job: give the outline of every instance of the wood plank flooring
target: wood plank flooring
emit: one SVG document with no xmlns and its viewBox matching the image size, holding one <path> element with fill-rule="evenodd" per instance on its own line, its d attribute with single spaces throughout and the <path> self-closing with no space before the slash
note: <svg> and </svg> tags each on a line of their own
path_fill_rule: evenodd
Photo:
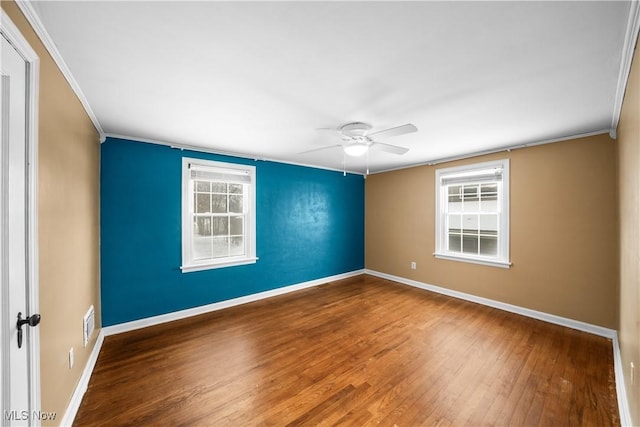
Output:
<svg viewBox="0 0 640 427">
<path fill-rule="evenodd" d="M 106 338 L 87 391 L 75 421 L 74 426 L 245 426 L 262 425 L 285 426 L 319 425 L 362 426 L 456 426 L 505 425 L 522 426 L 619 425 L 613 366 L 612 344 L 610 340 L 494 309 L 417 289 L 367 275 L 363 275 L 274 298 Z"/>
</svg>

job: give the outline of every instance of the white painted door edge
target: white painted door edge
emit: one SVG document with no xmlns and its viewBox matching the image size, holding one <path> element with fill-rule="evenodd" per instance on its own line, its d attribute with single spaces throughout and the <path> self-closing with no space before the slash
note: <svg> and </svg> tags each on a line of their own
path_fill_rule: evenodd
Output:
<svg viewBox="0 0 640 427">
<path fill-rule="evenodd" d="M 38 241 L 37 194 L 38 162 L 39 92 L 39 83 L 40 61 L 38 55 L 6 13 L 0 9 L 0 31 L 25 60 L 27 67 L 26 83 L 28 88 L 26 119 L 27 168 L 27 216 L 26 220 L 27 238 L 27 273 L 28 293 L 27 308 L 30 314 L 39 312 Z M 40 353 L 40 328 L 32 328 L 27 336 L 30 342 L 28 346 L 30 371 L 29 386 L 29 392 L 30 408 L 35 411 L 41 410 Z"/>
</svg>

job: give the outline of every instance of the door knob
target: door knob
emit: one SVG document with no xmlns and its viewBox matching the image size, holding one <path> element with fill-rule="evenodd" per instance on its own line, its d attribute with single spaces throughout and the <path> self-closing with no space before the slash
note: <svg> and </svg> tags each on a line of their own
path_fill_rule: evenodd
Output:
<svg viewBox="0 0 640 427">
<path fill-rule="evenodd" d="M 18 319 L 16 325 L 18 332 L 18 347 L 21 348 L 23 339 L 23 335 L 22 326 L 27 325 L 33 327 L 37 326 L 40 322 L 41 318 L 41 314 L 34 314 L 23 319 L 22 318 L 22 314 L 23 313 L 19 312 L 17 317 Z"/>
</svg>

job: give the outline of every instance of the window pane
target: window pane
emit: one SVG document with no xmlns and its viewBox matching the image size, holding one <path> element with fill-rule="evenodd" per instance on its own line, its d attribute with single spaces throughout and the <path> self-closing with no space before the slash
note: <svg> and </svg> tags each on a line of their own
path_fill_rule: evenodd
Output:
<svg viewBox="0 0 640 427">
<path fill-rule="evenodd" d="M 462 205 L 463 205 L 460 198 L 458 198 L 457 201 L 452 202 L 450 201 L 447 206 L 447 212 L 461 212 L 462 210 Z"/>
<path fill-rule="evenodd" d="M 448 250 L 452 252 L 460 252 L 461 250 L 461 235 L 457 234 L 450 234 L 448 238 Z"/>
<path fill-rule="evenodd" d="M 498 229 L 498 215 L 480 215 L 480 233 L 483 234 L 497 235 Z"/>
<path fill-rule="evenodd" d="M 212 258 L 228 257 L 228 237 L 213 237 L 213 251 Z"/>
<path fill-rule="evenodd" d="M 480 209 L 480 204 L 476 197 L 475 201 L 469 201 L 465 200 L 463 204 L 463 211 L 469 213 L 474 212 L 478 212 Z"/>
<path fill-rule="evenodd" d="M 457 185 L 459 186 L 449 186 L 448 189 L 448 201 L 451 203 L 456 203 L 461 202 L 461 186 Z"/>
<path fill-rule="evenodd" d="M 491 184 L 482 184 L 480 189 L 481 193 L 481 206 L 480 210 L 483 212 L 498 212 L 498 185 L 494 183 Z"/>
<path fill-rule="evenodd" d="M 209 259 L 212 255 L 212 238 L 208 237 L 194 237 L 193 242 L 192 255 L 194 260 Z"/>
<path fill-rule="evenodd" d="M 229 229 L 229 217 L 213 217 L 213 236 L 227 236 Z"/>
<path fill-rule="evenodd" d="M 477 233 L 479 229 L 479 223 L 478 215 L 474 215 L 464 214 L 466 215 L 462 215 L 462 222 L 464 233 L 472 232 L 473 233 Z"/>
<path fill-rule="evenodd" d="M 217 213 L 227 213 L 227 196 L 225 195 L 217 195 L 215 194 L 211 196 L 212 198 L 212 211 L 210 212 Z"/>
<path fill-rule="evenodd" d="M 448 186 L 448 201 L 447 212 L 458 212 L 462 211 L 462 200 L 461 196 L 462 192 L 462 186 L 458 185 L 454 186 Z"/>
<path fill-rule="evenodd" d="M 219 182 L 212 182 L 211 184 L 212 188 L 212 192 L 217 193 L 227 193 L 227 183 Z"/>
<path fill-rule="evenodd" d="M 211 188 L 210 182 L 208 181 L 195 181 L 195 191 L 198 192 L 210 192 Z"/>
<path fill-rule="evenodd" d="M 465 185 L 463 189 L 463 197 L 465 202 L 468 201 L 478 201 L 478 185 Z"/>
<path fill-rule="evenodd" d="M 240 195 L 233 195 L 229 196 L 229 212 L 238 213 L 242 213 L 243 211 L 243 197 Z"/>
<path fill-rule="evenodd" d="M 497 200 L 493 199 L 495 200 L 482 200 L 481 205 L 479 211 L 484 212 L 498 212 L 498 204 Z"/>
<path fill-rule="evenodd" d="M 243 255 L 245 254 L 244 239 L 245 238 L 241 237 L 235 236 L 237 237 L 231 237 L 230 246 L 230 256 L 234 256 Z"/>
<path fill-rule="evenodd" d="M 489 237 L 482 236 L 480 239 L 480 254 L 486 256 L 496 256 L 498 247 L 497 242 L 497 237 Z"/>
<path fill-rule="evenodd" d="M 206 213 L 211 212 L 210 207 L 210 201 L 211 195 L 209 194 L 195 193 L 195 213 Z"/>
<path fill-rule="evenodd" d="M 454 231 L 460 232 L 462 227 L 461 224 L 461 216 L 457 214 L 452 214 L 454 215 L 448 215 L 449 222 L 448 224 L 448 228 L 449 232 Z"/>
<path fill-rule="evenodd" d="M 229 184 L 229 193 L 238 194 L 242 194 L 243 192 L 243 185 L 241 184 Z"/>
<path fill-rule="evenodd" d="M 478 193 L 479 185 L 465 185 L 463 188 L 463 212 L 478 212 L 480 207 Z"/>
<path fill-rule="evenodd" d="M 194 218 L 193 232 L 194 236 L 211 236 L 211 219 L 212 218 L 208 217 L 199 216 Z"/>
<path fill-rule="evenodd" d="M 244 218 L 242 217 L 231 217 L 230 220 L 230 234 L 233 235 L 243 235 L 244 233 Z"/>
<path fill-rule="evenodd" d="M 473 236 L 463 235 L 462 242 L 463 245 L 462 250 L 463 253 L 474 254 L 478 255 L 478 238 L 477 236 Z"/>
<path fill-rule="evenodd" d="M 497 200 L 497 194 L 498 188 L 497 184 L 493 183 L 491 184 L 482 184 L 481 187 L 481 198 L 483 201 L 488 200 Z"/>
</svg>

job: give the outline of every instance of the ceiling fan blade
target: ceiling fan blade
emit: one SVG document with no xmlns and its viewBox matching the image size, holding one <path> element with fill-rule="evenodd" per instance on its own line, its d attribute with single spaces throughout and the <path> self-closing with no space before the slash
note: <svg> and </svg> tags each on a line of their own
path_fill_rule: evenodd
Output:
<svg viewBox="0 0 640 427">
<path fill-rule="evenodd" d="M 401 135 L 409 133 L 417 132 L 417 127 L 411 123 L 403 125 L 372 133 L 371 133 L 366 136 L 371 137 L 376 137 L 376 139 L 384 138 Z"/>
<path fill-rule="evenodd" d="M 377 142 L 375 142 L 371 145 L 371 149 L 379 151 L 382 151 L 399 155 L 402 155 L 408 152 L 410 150 L 407 148 L 393 145 Z"/>
<path fill-rule="evenodd" d="M 326 146 L 309 150 L 298 153 L 299 154 L 305 154 L 319 151 L 333 148 L 338 147 L 342 147 L 342 145 L 340 144 L 336 144 L 334 145 Z"/>
</svg>

